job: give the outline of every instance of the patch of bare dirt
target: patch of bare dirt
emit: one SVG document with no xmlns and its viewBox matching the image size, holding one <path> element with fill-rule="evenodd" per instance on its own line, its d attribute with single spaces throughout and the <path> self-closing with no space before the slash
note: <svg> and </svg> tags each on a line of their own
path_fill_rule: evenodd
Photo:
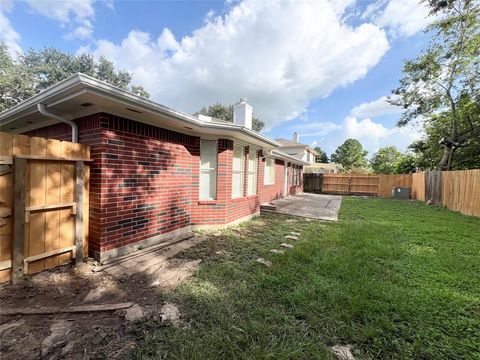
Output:
<svg viewBox="0 0 480 360">
<path fill-rule="evenodd" d="M 71 306 L 132 302 L 136 304 L 125 310 L 85 313 L 67 313 L 48 315 L 20 315 L 14 316 L 0 315 L 0 356 L 1 360 L 14 359 L 37 359 L 41 358 L 56 359 L 107 359 L 126 358 L 138 339 L 138 320 L 145 319 L 162 322 L 163 310 L 162 294 L 171 291 L 196 272 L 201 260 L 175 259 L 165 259 L 165 252 L 159 255 L 161 261 L 154 266 L 151 271 L 147 270 L 116 278 L 105 271 L 98 271 L 98 264 L 93 261 L 87 261 L 77 266 L 67 265 L 26 278 L 21 284 L 3 286 L 0 290 L 0 309 L 55 307 L 63 308 Z M 174 316 L 170 321 L 175 324 L 179 318 L 178 308 L 176 320 Z M 177 255 L 172 250 L 173 245 L 167 249 L 173 256 Z"/>
</svg>

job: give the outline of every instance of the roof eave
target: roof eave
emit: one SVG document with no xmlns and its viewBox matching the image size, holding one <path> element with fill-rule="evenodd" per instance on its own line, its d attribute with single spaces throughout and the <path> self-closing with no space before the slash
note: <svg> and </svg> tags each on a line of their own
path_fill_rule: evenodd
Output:
<svg viewBox="0 0 480 360">
<path fill-rule="evenodd" d="M 220 129 L 236 132 L 240 132 L 252 137 L 271 146 L 280 147 L 279 143 L 251 129 L 233 124 L 226 124 L 203 121 L 191 115 L 162 105 L 104 82 L 83 74 L 77 73 L 17 105 L 1 113 L 0 114 L 0 120 L 11 118 L 17 114 L 37 104 L 46 102 L 53 97 L 63 92 L 67 93 L 63 96 L 66 98 L 68 90 L 78 85 L 88 87 L 93 92 L 100 91 L 106 93 L 111 97 L 120 101 L 128 101 L 134 103 L 137 107 L 172 117 L 175 119 L 203 128 Z M 11 121 L 6 121 L 5 124 L 9 123 Z"/>
</svg>

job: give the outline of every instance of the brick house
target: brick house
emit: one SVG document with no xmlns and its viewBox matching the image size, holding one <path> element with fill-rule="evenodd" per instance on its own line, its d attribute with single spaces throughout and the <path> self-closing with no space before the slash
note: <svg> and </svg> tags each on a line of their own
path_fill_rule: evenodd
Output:
<svg viewBox="0 0 480 360">
<path fill-rule="evenodd" d="M 89 250 L 99 261 L 116 257 L 142 247 L 168 240 L 196 228 L 220 227 L 239 222 L 259 214 L 260 204 L 302 191 L 303 161 L 280 151 L 277 142 L 251 129 L 252 109 L 243 98 L 234 108 L 234 124 L 202 116 L 196 117 L 161 105 L 82 74 L 76 74 L 20 104 L 0 114 L 0 130 L 62 140 L 71 140 L 90 145 L 91 151 Z"/>
</svg>

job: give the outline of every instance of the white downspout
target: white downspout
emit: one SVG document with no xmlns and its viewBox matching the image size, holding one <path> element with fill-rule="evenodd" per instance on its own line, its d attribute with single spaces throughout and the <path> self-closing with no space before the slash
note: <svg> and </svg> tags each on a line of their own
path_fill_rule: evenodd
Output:
<svg viewBox="0 0 480 360">
<path fill-rule="evenodd" d="M 52 113 L 47 110 L 45 105 L 38 102 L 37 107 L 38 111 L 43 115 L 52 118 L 56 119 L 71 126 L 72 130 L 72 142 L 74 143 L 78 143 L 78 127 L 76 123 L 70 120 L 65 119 L 57 115 Z"/>
</svg>

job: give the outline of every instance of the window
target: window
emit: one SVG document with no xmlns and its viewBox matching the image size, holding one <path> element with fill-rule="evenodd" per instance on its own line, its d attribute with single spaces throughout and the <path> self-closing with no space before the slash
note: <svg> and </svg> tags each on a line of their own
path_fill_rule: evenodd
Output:
<svg viewBox="0 0 480 360">
<path fill-rule="evenodd" d="M 245 169 L 244 162 L 245 154 L 244 147 L 240 146 L 234 145 L 233 153 L 232 174 L 232 198 L 236 198 L 244 196 L 244 173 Z"/>
<path fill-rule="evenodd" d="M 200 145 L 200 169 L 199 192 L 199 200 L 212 200 L 216 199 L 217 156 L 217 142 L 213 141 L 201 140 Z"/>
<path fill-rule="evenodd" d="M 299 167 L 294 165 L 292 169 L 292 185 L 297 186 L 295 185 L 299 185 L 299 173 L 300 175 Z"/>
<path fill-rule="evenodd" d="M 275 183 L 275 160 L 270 158 L 267 158 L 265 162 L 265 168 L 264 181 L 265 185 L 270 185 Z"/>
<path fill-rule="evenodd" d="M 257 151 L 253 149 L 249 148 L 248 165 L 248 195 L 255 195 L 256 193 L 257 177 Z"/>
</svg>

